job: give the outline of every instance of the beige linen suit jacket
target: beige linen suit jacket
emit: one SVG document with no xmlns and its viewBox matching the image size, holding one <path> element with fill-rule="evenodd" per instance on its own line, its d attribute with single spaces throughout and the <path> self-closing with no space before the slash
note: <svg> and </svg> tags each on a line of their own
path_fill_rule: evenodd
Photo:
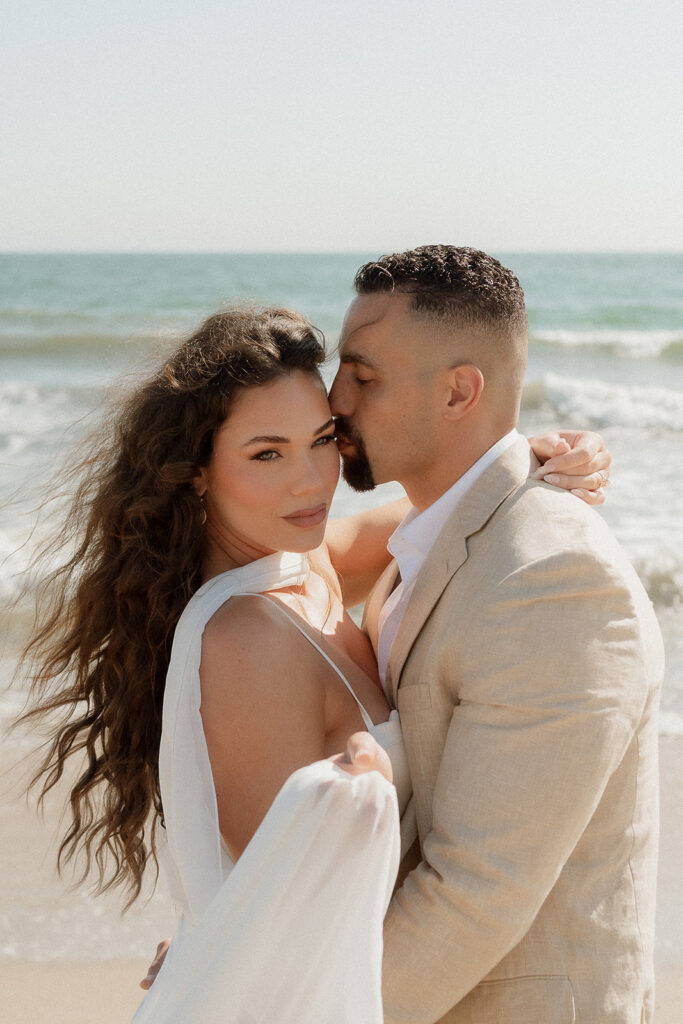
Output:
<svg viewBox="0 0 683 1024">
<path fill-rule="evenodd" d="M 650 601 L 626 557 L 599 515 L 573 496 L 528 478 L 536 463 L 523 438 L 490 466 L 472 487 L 440 533 L 417 580 L 389 660 L 387 686 L 400 712 L 412 776 L 421 860 L 394 896 L 385 921 L 384 992 L 386 1024 L 636 1024 L 652 1021 L 653 990 L 652 957 L 658 811 L 657 758 L 657 704 L 664 663 L 661 638 Z M 366 626 L 376 648 L 378 612 L 396 582 L 395 562 L 382 577 L 366 605 Z"/>
</svg>

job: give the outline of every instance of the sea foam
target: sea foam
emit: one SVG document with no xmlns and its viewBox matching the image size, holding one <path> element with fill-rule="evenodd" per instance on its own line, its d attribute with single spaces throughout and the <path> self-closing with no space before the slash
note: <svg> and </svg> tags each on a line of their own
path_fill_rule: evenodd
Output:
<svg viewBox="0 0 683 1024">
<path fill-rule="evenodd" d="M 548 372 L 541 380 L 525 385 L 522 406 L 527 409 L 538 409 L 545 405 L 549 406 L 560 421 L 586 428 L 632 427 L 644 430 L 657 429 L 676 431 L 683 430 L 683 393 L 662 387 L 621 384 L 592 379 L 562 377 Z"/>
</svg>

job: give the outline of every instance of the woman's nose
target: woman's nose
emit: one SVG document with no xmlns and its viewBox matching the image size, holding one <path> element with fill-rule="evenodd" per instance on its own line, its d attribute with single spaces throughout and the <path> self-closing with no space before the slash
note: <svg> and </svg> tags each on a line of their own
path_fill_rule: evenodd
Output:
<svg viewBox="0 0 683 1024">
<path fill-rule="evenodd" d="M 315 459 L 310 456 L 305 459 L 297 467 L 291 483 L 291 492 L 294 494 L 319 494 L 323 490 L 324 480 L 319 468 L 316 464 Z"/>
</svg>

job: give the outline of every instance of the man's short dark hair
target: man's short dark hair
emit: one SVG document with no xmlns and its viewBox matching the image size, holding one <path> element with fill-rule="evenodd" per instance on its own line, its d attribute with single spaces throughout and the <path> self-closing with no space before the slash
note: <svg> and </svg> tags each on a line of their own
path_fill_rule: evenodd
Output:
<svg viewBox="0 0 683 1024">
<path fill-rule="evenodd" d="M 413 295 L 413 310 L 459 327 L 483 326 L 513 337 L 526 334 L 528 324 L 522 287 L 514 274 L 493 257 L 473 248 L 444 245 L 426 245 L 401 253 L 384 256 L 361 267 L 355 277 L 355 288 L 359 294 L 399 291 Z"/>
</svg>

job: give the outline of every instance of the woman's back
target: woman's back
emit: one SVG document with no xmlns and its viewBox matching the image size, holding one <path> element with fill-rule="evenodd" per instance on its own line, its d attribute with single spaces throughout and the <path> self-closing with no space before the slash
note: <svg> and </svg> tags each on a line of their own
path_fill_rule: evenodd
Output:
<svg viewBox="0 0 683 1024">
<path fill-rule="evenodd" d="M 284 694 L 297 693 L 299 717 L 319 718 L 320 729 L 325 729 L 325 677 L 329 672 L 353 706 L 355 715 L 345 721 L 347 730 L 367 729 L 389 750 L 403 811 L 410 795 L 410 783 L 397 714 L 383 715 L 383 721 L 374 723 L 338 666 L 316 640 L 310 627 L 277 602 L 272 593 L 302 583 L 309 568 L 305 555 L 276 554 L 213 578 L 193 597 L 179 621 L 173 645 L 165 696 L 160 762 L 160 784 L 171 857 L 178 876 L 173 887 L 181 901 L 195 918 L 220 886 L 237 852 L 223 826 L 219 810 L 221 799 L 235 803 L 241 816 L 257 828 L 285 780 L 301 766 L 344 748 L 335 734 L 330 741 L 331 749 L 307 761 L 300 749 L 292 748 L 287 727 L 277 721 Z M 216 700 L 207 702 L 199 674 L 204 668 L 201 634 L 219 608 L 224 615 L 230 610 L 227 602 L 239 595 L 251 595 L 235 601 L 240 625 L 249 612 L 258 638 L 265 622 L 270 628 L 270 636 L 261 636 L 261 646 L 283 648 L 277 641 L 284 636 L 300 645 L 295 663 L 283 657 L 276 674 L 262 680 L 258 695 L 247 685 L 250 721 L 256 720 L 262 735 L 253 736 L 240 729 L 240 705 L 244 698 L 243 662 L 238 651 L 221 665 L 223 695 L 237 689 L 237 699 L 225 698 L 234 718 L 228 723 L 223 713 L 212 721 Z M 214 733 L 220 734 L 220 742 L 237 750 L 234 759 L 244 773 L 238 780 L 218 777 L 212 754 L 215 750 Z M 269 785 L 278 785 L 262 813 L 258 800 L 268 790 L 248 775 L 266 775 Z M 284 776 L 279 784 L 274 762 L 281 765 Z M 229 861 L 220 834 L 228 839 Z M 325 739 L 321 732 L 319 742 L 324 749 Z M 254 755 L 253 745 L 261 744 Z M 254 806 L 245 808 L 251 798 Z"/>
<path fill-rule="evenodd" d="M 398 772 L 406 781 L 408 767 L 399 765 L 400 729 L 396 713 L 383 723 L 374 723 L 328 655 L 301 624 L 270 595 L 254 596 L 290 586 L 309 571 L 305 555 L 277 554 L 213 578 L 191 599 L 179 622 L 174 639 L 166 691 L 160 761 L 160 779 L 168 844 L 167 863 L 171 890 L 181 909 L 179 928 L 155 985 L 135 1016 L 136 1023 L 158 1021 L 197 1024 L 223 1019 L 224 1007 L 230 1007 L 230 1020 L 277 1020 L 283 1024 L 315 1024 L 328 1019 L 344 1024 L 381 1022 L 381 927 L 397 872 L 400 848 L 396 791 L 378 771 L 353 776 L 325 758 L 289 774 L 236 864 L 221 843 L 218 804 L 202 722 L 200 674 L 203 630 L 214 613 L 237 595 L 250 595 L 248 607 L 266 610 L 266 621 L 294 631 L 320 667 L 332 670 L 353 702 L 362 723 L 391 746 Z M 239 669 L 239 658 L 224 666 L 225 686 Z M 281 674 L 297 675 L 300 665 L 282 664 Z M 269 688 L 277 687 L 278 678 L 268 679 Z"/>
</svg>

